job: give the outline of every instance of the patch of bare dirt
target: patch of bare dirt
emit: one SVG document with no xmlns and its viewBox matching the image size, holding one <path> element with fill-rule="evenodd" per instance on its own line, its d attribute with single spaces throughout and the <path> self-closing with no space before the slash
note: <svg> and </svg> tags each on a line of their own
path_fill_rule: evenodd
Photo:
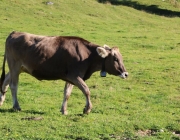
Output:
<svg viewBox="0 0 180 140">
<path fill-rule="evenodd" d="M 146 136 L 150 136 L 155 134 L 156 132 L 152 130 L 138 130 L 137 135 L 142 137 Z"/>
<path fill-rule="evenodd" d="M 173 132 L 174 135 L 178 137 L 180 137 L 180 131 L 177 131 Z"/>
</svg>

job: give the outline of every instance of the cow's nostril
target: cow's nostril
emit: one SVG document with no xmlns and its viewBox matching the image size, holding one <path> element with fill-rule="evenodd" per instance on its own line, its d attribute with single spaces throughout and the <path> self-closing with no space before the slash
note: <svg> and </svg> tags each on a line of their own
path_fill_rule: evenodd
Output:
<svg viewBox="0 0 180 140">
<path fill-rule="evenodd" d="M 128 72 L 125 72 L 125 76 L 128 77 Z"/>
</svg>

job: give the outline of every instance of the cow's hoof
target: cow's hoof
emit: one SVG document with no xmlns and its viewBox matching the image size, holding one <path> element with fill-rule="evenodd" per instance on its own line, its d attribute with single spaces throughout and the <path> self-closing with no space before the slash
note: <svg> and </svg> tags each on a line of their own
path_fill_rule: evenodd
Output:
<svg viewBox="0 0 180 140">
<path fill-rule="evenodd" d="M 21 108 L 19 106 L 18 108 L 14 107 L 13 106 L 13 111 L 17 112 L 21 111 Z"/>
<path fill-rule="evenodd" d="M 85 107 L 83 111 L 83 114 L 89 114 L 91 110 L 92 109 L 88 109 Z"/>
<path fill-rule="evenodd" d="M 68 111 L 61 111 L 63 110 L 59 111 L 64 115 L 68 115 Z"/>
</svg>

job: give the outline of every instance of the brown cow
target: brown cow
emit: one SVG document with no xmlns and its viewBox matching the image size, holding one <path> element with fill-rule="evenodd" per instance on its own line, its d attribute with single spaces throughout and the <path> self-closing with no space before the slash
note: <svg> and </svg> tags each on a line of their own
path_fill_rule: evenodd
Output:
<svg viewBox="0 0 180 140">
<path fill-rule="evenodd" d="M 21 72 L 25 72 L 33 76 L 39 80 L 53 80 L 62 79 L 66 82 L 64 90 L 64 97 L 61 109 L 62 114 L 67 114 L 67 102 L 69 98 L 74 85 L 78 87 L 84 94 L 86 98 L 86 104 L 83 113 L 87 114 L 91 111 L 92 105 L 90 98 L 90 92 L 88 87 L 85 82 L 94 72 L 102 70 L 114 75 L 123 78 L 127 78 L 128 74 L 125 69 L 123 62 L 122 56 L 119 51 L 117 47 L 110 48 L 106 45 L 103 47 L 94 44 L 88 41 L 78 37 L 62 36 L 41 36 L 27 33 L 17 32 L 13 31 L 6 40 L 5 48 L 5 52 L 2 70 L 1 81 L 0 86 L 1 90 L 0 99 L 0 105 L 2 105 L 5 99 L 5 94 L 9 85 L 11 90 L 13 101 L 13 108 L 16 110 L 21 110 L 17 98 L 17 92 L 19 75 Z M 9 73 L 5 74 L 5 66 L 6 58 L 8 65 L 9 69 Z"/>
</svg>

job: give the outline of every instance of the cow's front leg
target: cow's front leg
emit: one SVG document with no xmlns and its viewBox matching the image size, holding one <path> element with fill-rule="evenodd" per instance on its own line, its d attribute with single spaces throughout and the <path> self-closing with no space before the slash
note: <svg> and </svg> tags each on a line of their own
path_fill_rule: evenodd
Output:
<svg viewBox="0 0 180 140">
<path fill-rule="evenodd" d="M 8 74 L 10 73 L 6 74 L 5 79 L 2 85 L 2 87 L 0 87 L 1 88 L 0 99 L 0 106 L 2 106 L 4 101 L 5 101 L 5 93 L 7 92 L 9 85 L 10 78 L 10 74 Z"/>
<path fill-rule="evenodd" d="M 85 82 L 84 82 L 82 78 L 78 77 L 77 78 L 75 82 L 75 85 L 82 91 L 86 98 L 86 103 L 85 107 L 83 111 L 84 115 L 85 114 L 91 113 L 90 112 L 92 108 L 92 104 L 90 98 L 90 91 L 88 87 Z"/>
<path fill-rule="evenodd" d="M 67 109 L 67 102 L 70 96 L 74 85 L 70 84 L 71 83 L 66 82 L 64 89 L 64 97 L 61 109 L 62 114 L 67 115 L 68 114 Z"/>
</svg>

